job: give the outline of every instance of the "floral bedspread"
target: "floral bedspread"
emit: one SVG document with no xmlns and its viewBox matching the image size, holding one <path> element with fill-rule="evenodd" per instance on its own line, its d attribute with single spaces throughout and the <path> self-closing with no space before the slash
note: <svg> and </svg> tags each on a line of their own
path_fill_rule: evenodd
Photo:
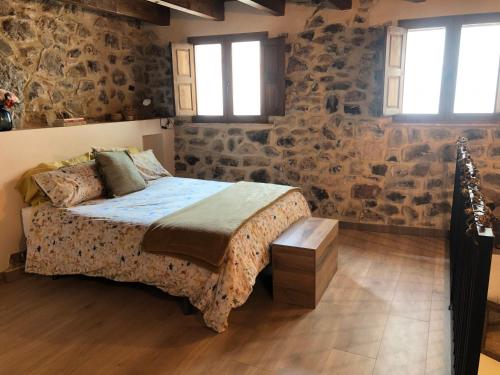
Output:
<svg viewBox="0 0 500 375">
<path fill-rule="evenodd" d="M 206 325 L 219 333 L 227 329 L 229 312 L 247 301 L 258 274 L 269 262 L 269 244 L 299 218 L 311 216 L 306 200 L 300 192 L 291 192 L 247 222 L 231 240 L 226 263 L 218 274 L 190 262 L 169 256 L 141 252 L 141 241 L 149 225 L 158 219 L 211 195 L 227 187 L 229 183 L 168 177 L 153 182 L 145 190 L 118 198 L 92 201 L 76 207 L 65 209 L 55 208 L 49 205 L 42 206 L 35 212 L 27 239 L 28 250 L 26 272 L 48 275 L 80 274 L 102 277 L 125 282 L 138 282 L 155 286 L 171 295 L 188 297 L 191 303 L 201 311 Z"/>
</svg>

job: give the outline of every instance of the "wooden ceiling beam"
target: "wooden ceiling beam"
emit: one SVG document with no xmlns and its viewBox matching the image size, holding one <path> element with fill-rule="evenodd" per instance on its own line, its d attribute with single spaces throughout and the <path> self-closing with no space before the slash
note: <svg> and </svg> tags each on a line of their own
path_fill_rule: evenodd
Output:
<svg viewBox="0 0 500 375">
<path fill-rule="evenodd" d="M 170 10 L 162 6 L 143 0 L 62 0 L 62 2 L 80 6 L 89 9 L 106 13 L 130 17 L 151 23 L 163 26 L 168 26 L 170 23 Z"/>
<path fill-rule="evenodd" d="M 338 9 L 343 10 L 347 10 L 352 9 L 352 0 L 330 0 L 330 2 L 334 4 Z"/>
<path fill-rule="evenodd" d="M 224 21 L 224 0 L 148 0 L 148 1 L 183 12 L 204 18 L 220 21 Z"/>
<path fill-rule="evenodd" d="M 276 16 L 284 16 L 285 12 L 285 6 L 286 0 L 237 0 L 250 6 L 270 13 Z"/>
</svg>

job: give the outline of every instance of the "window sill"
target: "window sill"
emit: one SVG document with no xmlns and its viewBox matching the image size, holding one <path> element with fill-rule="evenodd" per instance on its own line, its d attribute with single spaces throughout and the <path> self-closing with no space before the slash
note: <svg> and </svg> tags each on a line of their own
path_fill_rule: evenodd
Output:
<svg viewBox="0 0 500 375">
<path fill-rule="evenodd" d="M 225 123 L 229 124 L 244 123 L 266 123 L 270 121 L 268 116 L 263 115 L 261 116 L 231 116 L 227 117 L 223 116 L 193 116 L 191 120 L 192 123 Z"/>
<path fill-rule="evenodd" d="M 212 122 L 214 123 L 206 122 L 183 122 L 181 126 L 186 127 L 219 127 L 223 128 L 234 127 L 246 127 L 251 128 L 268 129 L 273 127 L 275 123 L 269 122 L 270 123 L 260 122 L 247 122 L 249 123 L 242 122 L 230 123 Z"/>
<path fill-rule="evenodd" d="M 401 128 L 405 127 L 410 128 L 408 127 L 417 128 L 437 128 L 435 127 L 443 128 L 447 128 L 451 129 L 456 128 L 498 128 L 500 125 L 500 123 L 482 123 L 478 122 L 468 123 L 442 123 L 438 122 L 418 123 L 412 122 L 414 123 L 406 122 L 390 122 L 386 124 L 386 128 Z"/>
<path fill-rule="evenodd" d="M 203 116 L 195 116 L 191 117 L 183 118 L 182 124 L 187 124 L 201 126 L 229 126 L 270 126 L 274 125 L 273 117 L 267 116 L 259 116 L 244 118 L 238 118 L 234 121 L 225 119 L 220 117 L 214 118 L 207 117 Z"/>
<path fill-rule="evenodd" d="M 396 115 L 389 118 L 392 124 L 420 126 L 434 126 L 438 125 L 455 127 L 477 125 L 489 125 L 494 126 L 500 124 L 500 117 L 498 114 L 488 115 L 482 115 L 456 115 L 451 117 L 447 117 L 436 115 Z"/>
</svg>

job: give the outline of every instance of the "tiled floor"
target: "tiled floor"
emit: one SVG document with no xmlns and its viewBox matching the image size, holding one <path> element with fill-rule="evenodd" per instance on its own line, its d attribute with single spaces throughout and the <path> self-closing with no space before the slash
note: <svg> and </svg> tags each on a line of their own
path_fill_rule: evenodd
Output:
<svg viewBox="0 0 500 375">
<path fill-rule="evenodd" d="M 316 310 L 310 310 L 274 303 L 263 286 L 258 283 L 248 303 L 231 314 L 229 331 L 218 335 L 201 326 L 199 315 L 183 316 L 173 299 L 153 289 L 74 277 L 54 281 L 49 278 L 31 277 L 0 286 L 0 373 L 16 374 L 35 373 L 57 374 L 61 373 L 190 374 L 298 374 L 387 375 L 450 374 L 449 342 L 448 279 L 444 240 L 342 230 L 340 238 L 339 270 Z"/>
</svg>

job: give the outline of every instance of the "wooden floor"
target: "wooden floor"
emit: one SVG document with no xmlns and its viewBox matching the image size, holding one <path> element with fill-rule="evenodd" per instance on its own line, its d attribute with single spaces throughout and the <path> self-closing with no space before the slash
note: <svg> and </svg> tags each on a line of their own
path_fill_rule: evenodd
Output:
<svg viewBox="0 0 500 375">
<path fill-rule="evenodd" d="M 229 331 L 218 335 L 202 326 L 199 314 L 184 317 L 174 299 L 152 288 L 74 277 L 55 280 L 38 276 L 24 278 L 9 284 L 0 284 L 0 374 L 238 374 L 299 374 L 386 375 L 450 374 L 449 343 L 448 280 L 444 240 L 342 230 L 340 236 L 339 270 L 316 310 L 307 310 L 273 302 L 263 285 L 259 282 L 247 303 L 231 314 Z"/>
<path fill-rule="evenodd" d="M 500 359 L 500 314 L 494 312 L 490 312 L 489 321 L 490 325 L 488 326 L 485 344 L 485 350 L 489 352 L 494 353 L 496 359 Z"/>
</svg>

